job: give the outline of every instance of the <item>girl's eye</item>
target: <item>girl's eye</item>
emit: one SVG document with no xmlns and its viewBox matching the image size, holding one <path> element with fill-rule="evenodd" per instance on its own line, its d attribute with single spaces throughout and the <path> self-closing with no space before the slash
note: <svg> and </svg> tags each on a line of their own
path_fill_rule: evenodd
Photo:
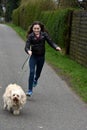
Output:
<svg viewBox="0 0 87 130">
<path fill-rule="evenodd" d="M 39 30 L 39 28 L 34 28 L 35 30 Z"/>
<path fill-rule="evenodd" d="M 36 29 L 39 30 L 39 28 L 34 28 L 36 31 Z"/>
</svg>

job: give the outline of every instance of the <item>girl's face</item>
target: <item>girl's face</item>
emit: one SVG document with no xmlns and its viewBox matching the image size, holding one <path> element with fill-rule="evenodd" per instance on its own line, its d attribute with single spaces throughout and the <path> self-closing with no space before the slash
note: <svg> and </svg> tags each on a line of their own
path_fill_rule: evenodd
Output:
<svg viewBox="0 0 87 130">
<path fill-rule="evenodd" d="M 33 32 L 36 34 L 34 35 L 39 35 L 41 30 L 41 29 L 40 25 L 37 24 L 33 26 Z"/>
</svg>

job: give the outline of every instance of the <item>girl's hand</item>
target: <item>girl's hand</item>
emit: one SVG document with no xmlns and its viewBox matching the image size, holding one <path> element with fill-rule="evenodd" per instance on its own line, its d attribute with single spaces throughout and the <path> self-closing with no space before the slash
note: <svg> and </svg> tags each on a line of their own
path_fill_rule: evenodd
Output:
<svg viewBox="0 0 87 130">
<path fill-rule="evenodd" d="M 61 48 L 60 47 L 56 47 L 56 49 L 57 51 L 61 51 Z"/>
<path fill-rule="evenodd" d="M 31 56 L 32 55 L 32 51 L 30 50 L 28 50 L 28 54 Z"/>
</svg>

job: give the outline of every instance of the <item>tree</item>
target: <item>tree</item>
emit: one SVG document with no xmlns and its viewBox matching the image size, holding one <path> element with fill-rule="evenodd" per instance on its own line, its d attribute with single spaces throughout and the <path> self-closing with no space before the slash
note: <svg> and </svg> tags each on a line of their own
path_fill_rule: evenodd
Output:
<svg viewBox="0 0 87 130">
<path fill-rule="evenodd" d="M 11 18 L 13 10 L 17 8 L 18 8 L 19 4 L 20 4 L 20 0 L 6 0 L 5 7 L 6 5 L 6 12 L 5 19 L 7 22 L 11 21 L 12 18 Z"/>
<path fill-rule="evenodd" d="M 78 5 L 78 0 L 59 0 L 59 8 L 64 8 L 73 7 L 77 7 Z"/>
<path fill-rule="evenodd" d="M 0 17 L 2 14 L 2 4 L 1 0 L 0 1 Z"/>
</svg>

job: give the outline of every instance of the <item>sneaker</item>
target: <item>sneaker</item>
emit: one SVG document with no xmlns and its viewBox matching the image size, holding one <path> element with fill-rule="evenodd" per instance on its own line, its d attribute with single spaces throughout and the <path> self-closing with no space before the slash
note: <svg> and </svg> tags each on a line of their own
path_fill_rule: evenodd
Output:
<svg viewBox="0 0 87 130">
<path fill-rule="evenodd" d="M 31 96 L 33 92 L 30 90 L 27 92 L 26 93 L 27 96 Z"/>
<path fill-rule="evenodd" d="M 36 87 L 37 86 L 37 82 L 38 81 L 34 80 L 33 85 L 33 87 Z"/>
</svg>

